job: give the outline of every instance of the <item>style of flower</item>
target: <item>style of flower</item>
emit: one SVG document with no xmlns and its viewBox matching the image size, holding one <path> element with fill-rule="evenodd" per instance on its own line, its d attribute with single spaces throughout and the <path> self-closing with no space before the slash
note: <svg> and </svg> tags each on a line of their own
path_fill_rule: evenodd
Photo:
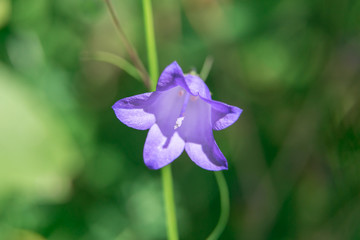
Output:
<svg viewBox="0 0 360 240">
<path fill-rule="evenodd" d="M 159 169 L 167 165 L 180 156 L 184 148 L 191 160 L 199 166 L 207 170 L 216 171 L 227 169 L 228 167 L 227 161 L 215 141 L 212 130 L 221 130 L 233 124 L 239 117 L 242 111 L 240 108 L 228 105 L 224 103 L 212 100 L 210 92 L 203 80 L 197 76 L 189 74 L 184 74 L 177 62 L 172 62 L 162 73 L 157 84 L 156 91 L 133 96 L 119 100 L 112 106 L 117 118 L 127 126 L 140 130 L 150 129 L 145 142 L 143 154 L 144 161 L 147 167 L 151 169 Z"/>
</svg>

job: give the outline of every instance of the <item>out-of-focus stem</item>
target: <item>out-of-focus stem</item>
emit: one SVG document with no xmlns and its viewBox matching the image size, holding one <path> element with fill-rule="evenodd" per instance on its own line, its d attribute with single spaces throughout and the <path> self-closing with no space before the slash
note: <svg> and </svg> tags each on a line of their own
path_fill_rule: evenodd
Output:
<svg viewBox="0 0 360 240">
<path fill-rule="evenodd" d="M 220 199 L 221 205 L 221 209 L 220 216 L 218 222 L 218 223 L 207 239 L 208 240 L 215 240 L 219 239 L 227 224 L 229 216 L 230 210 L 230 203 L 228 186 L 227 185 L 226 180 L 222 171 L 217 171 L 213 173 L 215 175 L 219 190 Z M 213 64 L 214 59 L 211 57 L 207 57 L 205 60 L 204 64 L 200 73 L 200 77 L 205 81 L 208 76 L 209 73 Z"/>
<path fill-rule="evenodd" d="M 213 231 L 206 240 L 217 240 L 220 236 L 224 230 L 227 224 L 229 216 L 230 204 L 228 187 L 224 176 L 221 170 L 216 172 L 214 172 L 218 184 L 220 195 L 221 207 L 221 211 L 218 223 L 214 230 Z"/>
<path fill-rule="evenodd" d="M 209 74 L 213 64 L 214 60 L 214 58 L 210 56 L 208 56 L 205 60 L 202 68 L 200 74 L 199 74 L 201 79 L 203 79 L 203 81 L 207 81 L 206 80 Z"/>
<path fill-rule="evenodd" d="M 126 35 L 121 26 L 110 0 L 103 0 L 106 4 L 114 24 L 119 34 L 119 36 L 125 47 L 134 65 L 138 70 L 140 75 L 143 80 L 144 83 L 147 88 L 150 88 L 150 81 L 149 76 L 135 49 L 130 42 L 126 36 Z"/>
</svg>

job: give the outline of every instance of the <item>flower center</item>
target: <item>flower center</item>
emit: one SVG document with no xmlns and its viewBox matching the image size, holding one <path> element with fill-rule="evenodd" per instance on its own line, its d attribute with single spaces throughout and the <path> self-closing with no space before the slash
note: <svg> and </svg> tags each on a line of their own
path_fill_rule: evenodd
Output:
<svg viewBox="0 0 360 240">
<path fill-rule="evenodd" d="M 185 114 L 186 108 L 190 98 L 190 94 L 185 91 L 186 90 L 181 89 L 178 93 L 178 96 L 181 97 L 185 94 L 184 98 L 184 102 L 180 112 L 179 116 L 176 120 L 176 122 L 174 126 L 174 130 L 175 130 L 181 127 L 184 119 L 185 118 Z M 192 95 L 191 97 L 193 97 Z"/>
<path fill-rule="evenodd" d="M 181 88 L 179 89 L 177 93 L 178 97 L 178 101 L 183 101 L 183 104 L 179 115 L 177 119 L 176 120 L 174 127 L 173 126 L 174 130 L 175 130 L 181 127 L 185 118 L 185 114 L 187 106 L 189 102 L 189 101 L 194 102 L 198 100 L 199 98 L 199 96 L 194 96 L 188 93 L 185 89 Z"/>
</svg>

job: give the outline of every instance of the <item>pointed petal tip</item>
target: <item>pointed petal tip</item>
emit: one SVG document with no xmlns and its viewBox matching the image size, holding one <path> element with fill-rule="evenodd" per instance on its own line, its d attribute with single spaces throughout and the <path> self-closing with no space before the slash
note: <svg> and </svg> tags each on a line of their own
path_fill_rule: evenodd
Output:
<svg viewBox="0 0 360 240">
<path fill-rule="evenodd" d="M 234 112 L 241 114 L 243 110 L 243 109 L 240 108 L 235 106 L 232 106 L 233 113 Z"/>
<path fill-rule="evenodd" d="M 234 115 L 235 113 L 235 117 L 237 119 L 233 122 L 236 122 L 242 113 L 243 111 L 244 110 L 235 106 L 231 106 L 231 110 Z"/>
<path fill-rule="evenodd" d="M 240 115 L 239 116 L 242 114 L 243 110 L 243 109 L 236 107 L 234 108 L 237 108 L 233 111 L 236 112 Z"/>
<path fill-rule="evenodd" d="M 175 73 L 179 73 L 180 75 L 184 75 L 183 72 L 182 68 L 181 67 L 176 60 L 174 61 L 166 67 L 171 67 L 175 69 L 176 69 Z"/>
<path fill-rule="evenodd" d="M 210 165 L 204 165 L 196 163 L 197 165 L 205 170 L 212 171 L 219 171 L 228 170 L 228 165 L 226 161 L 225 165 L 221 166 L 222 165 L 214 165 L 208 166 Z"/>
<path fill-rule="evenodd" d="M 212 110 L 212 118 L 213 130 L 221 130 L 226 128 L 230 126 L 236 122 L 242 113 L 243 110 L 235 106 L 232 106 L 218 101 L 210 100 L 204 100 L 211 104 Z"/>
<path fill-rule="evenodd" d="M 133 96 L 118 100 L 112 107 L 116 116 L 121 122 L 130 127 L 136 129 L 141 130 L 145 130 L 150 128 L 155 122 L 155 114 L 145 111 L 144 109 L 148 104 L 148 100 L 151 94 L 152 93 L 145 93 Z"/>
<path fill-rule="evenodd" d="M 119 100 L 115 102 L 111 107 L 114 111 L 115 110 L 118 102 Z"/>
<path fill-rule="evenodd" d="M 228 164 L 226 160 L 222 163 L 225 165 L 215 165 L 205 168 L 201 166 L 199 166 L 206 170 L 213 171 L 217 171 L 228 170 Z"/>
<path fill-rule="evenodd" d="M 111 108 L 115 111 L 117 107 L 116 108 L 116 103 L 114 103 Z"/>
<path fill-rule="evenodd" d="M 178 62 L 175 60 L 169 65 L 174 65 L 172 64 L 177 65 L 179 66 Z"/>
<path fill-rule="evenodd" d="M 224 168 L 220 168 L 215 170 L 210 170 L 215 172 L 218 171 L 227 171 L 228 169 L 228 167 L 222 167 Z"/>
<path fill-rule="evenodd" d="M 200 167 L 206 170 L 213 171 L 228 170 L 228 165 L 227 161 L 225 157 L 221 152 L 212 136 L 209 142 L 205 142 L 201 144 L 188 142 L 186 144 L 185 149 L 188 155 L 193 162 Z"/>
<path fill-rule="evenodd" d="M 184 75 L 182 70 L 178 63 L 174 61 L 166 67 L 160 75 L 157 85 L 156 90 L 159 91 L 164 91 L 174 87 L 178 85 L 180 80 L 180 82 L 186 81 L 184 79 Z"/>
<path fill-rule="evenodd" d="M 168 65 L 165 69 L 170 67 L 171 69 L 171 67 L 176 68 L 177 68 L 181 69 L 182 72 L 182 70 L 180 66 L 176 60 L 173 61 L 173 62 Z"/>
</svg>

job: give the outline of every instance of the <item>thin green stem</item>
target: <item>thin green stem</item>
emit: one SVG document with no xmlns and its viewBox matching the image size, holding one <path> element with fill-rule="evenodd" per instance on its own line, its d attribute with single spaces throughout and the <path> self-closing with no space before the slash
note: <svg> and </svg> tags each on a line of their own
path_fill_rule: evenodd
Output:
<svg viewBox="0 0 360 240">
<path fill-rule="evenodd" d="M 131 76 L 140 81 L 142 81 L 140 74 L 137 68 L 133 66 L 133 65 L 123 58 L 117 55 L 111 53 L 100 51 L 84 54 L 83 58 L 81 59 L 88 60 L 97 61 L 109 63 L 118 67 L 126 72 Z"/>
<path fill-rule="evenodd" d="M 155 90 L 159 73 L 158 72 L 158 63 L 157 58 L 155 36 L 154 32 L 153 19 L 153 15 L 152 11 L 151 0 L 143 0 L 143 6 L 144 20 L 146 35 L 148 58 L 149 69 L 150 77 L 150 88 L 153 92 Z M 167 235 L 169 240 L 178 240 L 178 234 L 177 223 L 174 198 L 173 187 L 172 174 L 170 165 L 161 168 L 163 186 L 165 209 L 166 214 L 167 230 Z"/>
<path fill-rule="evenodd" d="M 161 169 L 162 175 L 163 189 L 164 193 L 165 209 L 167 217 L 167 231 L 168 239 L 171 240 L 178 240 L 178 236 L 177 221 L 176 217 L 175 204 L 173 190 L 173 185 L 172 176 L 171 165 L 167 165 Z"/>
<path fill-rule="evenodd" d="M 215 175 L 219 190 L 221 206 L 221 210 L 220 215 L 218 222 L 218 223 L 212 232 L 207 239 L 208 240 L 217 240 L 220 236 L 224 230 L 227 224 L 229 216 L 230 211 L 230 207 L 229 192 L 225 177 L 222 171 L 217 171 L 213 173 Z M 212 67 L 214 59 L 211 57 L 207 57 L 204 63 L 200 74 L 200 78 L 201 78 L 205 81 Z"/>
<path fill-rule="evenodd" d="M 228 187 L 224 176 L 222 171 L 216 171 L 218 172 L 214 172 L 217 182 L 219 189 L 221 205 L 221 211 L 219 220 L 217 225 L 213 231 L 206 240 L 217 240 L 220 236 L 224 230 L 227 224 L 229 216 L 230 204 Z"/>
<path fill-rule="evenodd" d="M 151 1 L 152 0 L 143 0 L 143 7 L 144 21 L 146 36 L 147 47 L 148 57 L 149 70 L 151 82 L 150 87 L 151 85 L 151 89 L 153 92 L 156 88 L 157 81 L 159 73 L 158 72 L 158 65 L 157 56 L 156 45 L 154 29 L 152 8 Z"/>
<path fill-rule="evenodd" d="M 110 0 L 104 0 L 105 3 L 111 16 L 113 22 L 121 40 L 123 43 L 135 67 L 138 69 L 145 86 L 150 89 L 150 83 L 149 76 L 144 66 L 137 53 L 137 52 L 127 37 L 121 26 Z"/>
</svg>

